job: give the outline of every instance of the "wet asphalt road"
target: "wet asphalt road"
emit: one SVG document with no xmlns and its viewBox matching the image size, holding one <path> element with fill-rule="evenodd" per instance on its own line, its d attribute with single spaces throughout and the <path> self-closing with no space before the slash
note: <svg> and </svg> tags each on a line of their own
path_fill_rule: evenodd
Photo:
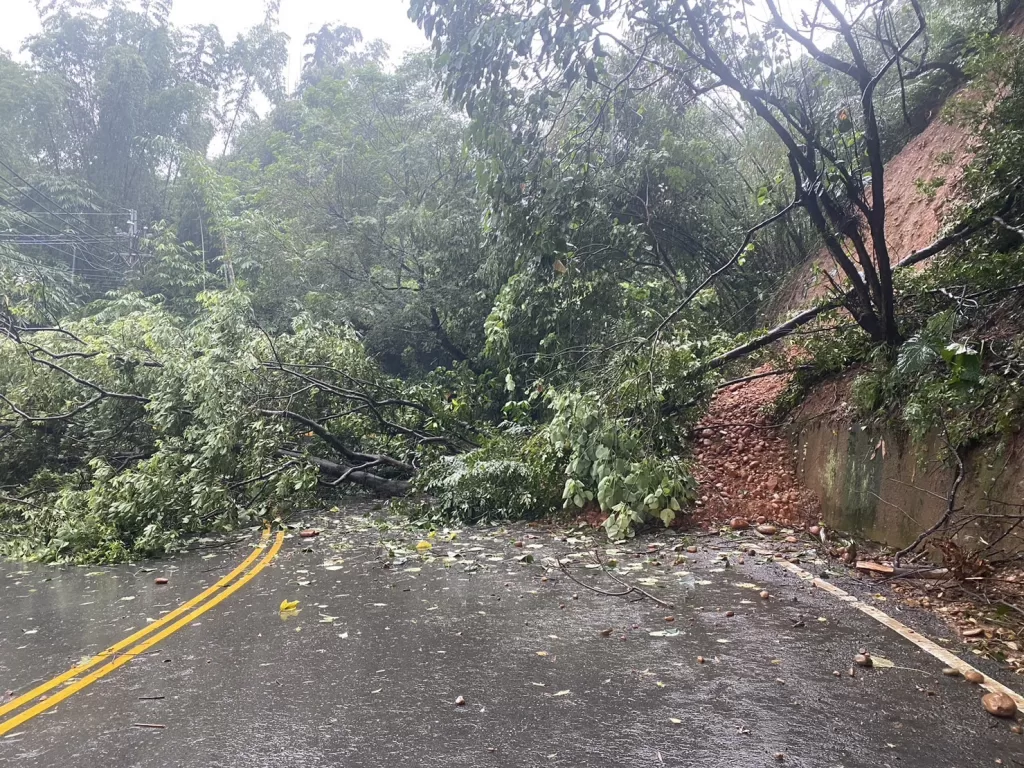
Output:
<svg viewBox="0 0 1024 768">
<path fill-rule="evenodd" d="M 626 579 L 675 606 L 595 594 L 545 565 L 545 558 L 576 551 L 571 573 L 608 591 L 619 590 L 582 554 L 590 542 L 556 530 L 468 529 L 449 542 L 439 533 L 425 553 L 414 548 L 419 536 L 391 530 L 382 537 L 395 555 L 386 569 L 380 535 L 363 520 L 322 521 L 323 534 L 313 540 L 290 536 L 275 563 L 233 596 L 147 653 L 0 739 L 0 765 L 100 767 L 369 766 L 670 766 L 712 768 L 759 766 L 948 768 L 1024 764 L 1024 739 L 980 708 L 980 689 L 941 675 L 941 664 L 869 618 L 768 563 L 738 562 L 737 542 L 704 538 L 696 555 L 668 551 L 681 540 L 667 534 L 652 540 L 662 549 L 649 555 L 645 539 L 611 551 Z M 148 564 L 110 568 L 54 568 L 0 564 L 0 689 L 22 693 L 133 632 L 212 584 L 244 558 L 259 535 L 254 532 L 228 546 Z M 862 646 L 896 666 L 847 673 Z M 298 612 L 278 612 L 283 599 L 300 600 Z M 895 612 L 895 603 L 878 601 L 879 608 Z M 716 557 L 733 551 L 728 568 Z"/>
</svg>

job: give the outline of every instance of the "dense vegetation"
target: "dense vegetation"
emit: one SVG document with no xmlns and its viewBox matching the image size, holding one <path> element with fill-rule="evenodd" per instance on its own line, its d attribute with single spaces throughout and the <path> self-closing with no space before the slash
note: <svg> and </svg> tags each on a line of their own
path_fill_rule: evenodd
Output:
<svg viewBox="0 0 1024 768">
<path fill-rule="evenodd" d="M 301 81 L 291 94 L 282 87 L 286 50 L 272 1 L 263 23 L 228 44 L 214 27 L 174 28 L 167 3 L 57 0 L 42 7 L 43 33 L 25 42 L 25 61 L 0 56 L 0 520 L 8 552 L 39 559 L 115 560 L 168 550 L 188 534 L 283 515 L 358 491 L 399 498 L 410 511 L 466 521 L 540 515 L 561 507 L 601 509 L 614 538 L 654 519 L 670 525 L 696 493 L 687 462 L 689 430 L 718 384 L 756 361 L 792 355 L 771 345 L 804 325 L 799 346 L 812 365 L 797 384 L 856 363 L 869 366 L 858 389 L 865 410 L 903 409 L 908 425 L 923 433 L 941 425 L 955 446 L 1011 430 L 1021 417 L 1019 333 L 983 348 L 975 341 L 1024 281 L 1019 190 L 1024 169 L 1024 75 L 1017 45 L 1000 35 L 1012 9 L 990 2 L 820 3 L 814 15 L 791 20 L 768 2 L 768 24 L 742 2 L 413 0 L 411 11 L 433 48 L 397 62 L 351 27 L 326 25 L 308 38 Z M 884 164 L 953 90 L 969 80 L 976 98 L 957 100 L 958 119 L 975 125 L 983 148 L 967 174 L 971 195 L 934 247 L 915 254 L 890 253 L 885 234 Z M 839 267 L 830 296 L 766 331 L 768 307 L 790 269 L 824 248 Z M 939 263 L 920 275 L 904 268 L 928 257 Z"/>
</svg>

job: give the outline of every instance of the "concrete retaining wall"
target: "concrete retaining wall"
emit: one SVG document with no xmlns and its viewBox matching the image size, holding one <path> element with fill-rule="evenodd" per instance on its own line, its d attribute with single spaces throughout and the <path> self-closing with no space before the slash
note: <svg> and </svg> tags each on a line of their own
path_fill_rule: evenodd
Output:
<svg viewBox="0 0 1024 768">
<path fill-rule="evenodd" d="M 896 547 L 906 546 L 922 531 L 940 519 L 947 507 L 946 499 L 956 470 L 942 459 L 942 442 L 935 438 L 916 445 L 895 430 L 872 428 L 840 418 L 798 412 L 791 432 L 799 479 L 820 497 L 823 522 L 829 527 Z M 1024 442 L 1020 435 L 1007 446 L 974 449 L 965 458 L 966 478 L 958 495 L 959 515 L 1024 515 Z M 1024 521 L 1008 533 L 1009 526 L 1023 519 L 979 517 L 957 537 L 962 546 L 980 549 L 1005 534 L 997 549 L 1006 552 L 1024 552 Z"/>
</svg>

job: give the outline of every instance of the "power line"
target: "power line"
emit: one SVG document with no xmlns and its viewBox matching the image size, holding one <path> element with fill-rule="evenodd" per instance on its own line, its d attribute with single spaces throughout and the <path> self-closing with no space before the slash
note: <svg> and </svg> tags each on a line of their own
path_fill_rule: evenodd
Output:
<svg viewBox="0 0 1024 768">
<path fill-rule="evenodd" d="M 47 223 L 32 214 L 21 209 L 7 201 L 4 197 L 0 196 L 0 204 L 6 204 L 27 215 L 45 225 Z M 19 223 L 47 237 L 54 237 L 53 233 L 44 230 L 28 222 L 24 221 Z M 71 254 L 65 251 L 70 256 Z"/>
<path fill-rule="evenodd" d="M 83 254 L 87 254 L 90 258 L 101 262 L 106 261 L 108 267 L 114 267 L 115 259 L 100 256 L 88 248 L 88 244 L 79 234 L 63 232 L 50 223 L 43 220 L 33 213 L 0 196 L 0 204 L 4 204 L 50 228 L 54 231 L 48 232 L 27 222 L 22 222 L 22 224 L 49 238 L 64 239 L 70 239 L 73 244 L 83 249 Z M 66 251 L 62 252 L 75 258 L 77 254 L 70 254 Z M 0 180 L 6 181 L 0 176 Z M 101 237 L 108 237 L 106 234 Z"/>
<path fill-rule="evenodd" d="M 59 203 L 54 200 L 41 190 L 36 187 L 21 176 L 17 172 L 14 168 L 7 164 L 4 160 L 0 159 L 0 165 L 6 169 L 17 179 L 35 191 L 44 198 L 50 202 L 67 215 L 73 215 L 68 211 Z M 80 220 L 80 224 L 92 230 L 98 234 L 103 234 L 85 222 Z"/>
<path fill-rule="evenodd" d="M 98 283 L 119 284 L 122 276 L 114 271 L 122 264 L 127 265 L 127 255 L 114 251 L 115 246 L 121 246 L 127 238 L 131 250 L 130 241 L 137 233 L 136 211 L 114 205 L 129 214 L 127 234 L 113 233 L 104 233 L 84 220 L 81 216 L 118 216 L 123 214 L 110 212 L 72 212 L 19 174 L 14 168 L 0 158 L 0 165 L 40 197 L 52 204 L 57 210 L 52 210 L 9 179 L 0 174 L 0 180 L 26 199 L 38 206 L 43 214 L 55 217 L 60 223 L 60 229 L 35 214 L 0 196 L 0 202 L 53 230 L 48 232 L 26 221 L 18 223 L 35 231 L 39 235 L 24 235 L 16 232 L 0 233 L 0 242 L 48 247 L 71 258 L 70 270 L 73 277 L 77 273 L 93 284 Z M 110 255 L 103 257 L 89 247 L 105 247 Z M 73 249 L 70 253 L 60 245 L 70 245 Z M 82 268 L 77 263 L 80 257 L 86 268 Z M 65 220 L 64 216 L 70 217 L 71 221 Z"/>
</svg>

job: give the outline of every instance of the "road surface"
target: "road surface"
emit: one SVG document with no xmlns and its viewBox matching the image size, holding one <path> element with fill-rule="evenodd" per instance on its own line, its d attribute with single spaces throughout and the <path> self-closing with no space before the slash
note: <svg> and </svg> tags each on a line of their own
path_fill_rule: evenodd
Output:
<svg viewBox="0 0 1024 768">
<path fill-rule="evenodd" d="M 305 539 L 290 530 L 270 560 L 276 534 L 260 540 L 260 530 L 163 561 L 116 567 L 50 567 L 12 563 L 0 564 L 0 693 L 13 708 L 0 709 L 0 764 L 31 768 L 409 766 L 540 767 L 667 766 L 713 768 L 757 766 L 951 768 L 1024 765 L 1024 739 L 981 708 L 979 687 L 942 675 L 942 663 L 847 603 L 801 580 L 764 556 L 746 554 L 757 534 L 684 540 L 667 533 L 614 546 L 586 532 L 556 528 L 498 527 L 436 532 L 381 530 L 366 517 L 314 521 L 321 535 Z M 860 586 L 862 599 L 935 635 L 942 629 L 898 610 L 895 602 Z M 635 592 L 623 597 L 597 593 L 577 581 L 614 593 L 625 589 L 593 561 L 593 547 L 621 580 L 673 605 L 667 608 Z M 850 667 L 862 647 L 882 660 L 873 668 Z M 106 648 L 141 632 L 143 639 L 95 660 Z M 25 702 L 24 695 L 56 678 L 60 683 Z M 973 663 L 957 640 L 946 638 L 943 644 Z M 260 571 L 225 597 L 228 590 L 261 562 Z M 251 555 L 246 571 L 217 585 Z M 170 613 L 205 592 L 193 609 Z M 551 560 L 568 556 L 567 574 Z M 280 611 L 282 601 L 299 601 L 293 610 Z M 38 713 L 21 721 L 11 720 L 34 708 Z M 92 668 L 68 672 L 92 658 Z M 807 555 L 804 568 L 822 569 Z"/>
</svg>

